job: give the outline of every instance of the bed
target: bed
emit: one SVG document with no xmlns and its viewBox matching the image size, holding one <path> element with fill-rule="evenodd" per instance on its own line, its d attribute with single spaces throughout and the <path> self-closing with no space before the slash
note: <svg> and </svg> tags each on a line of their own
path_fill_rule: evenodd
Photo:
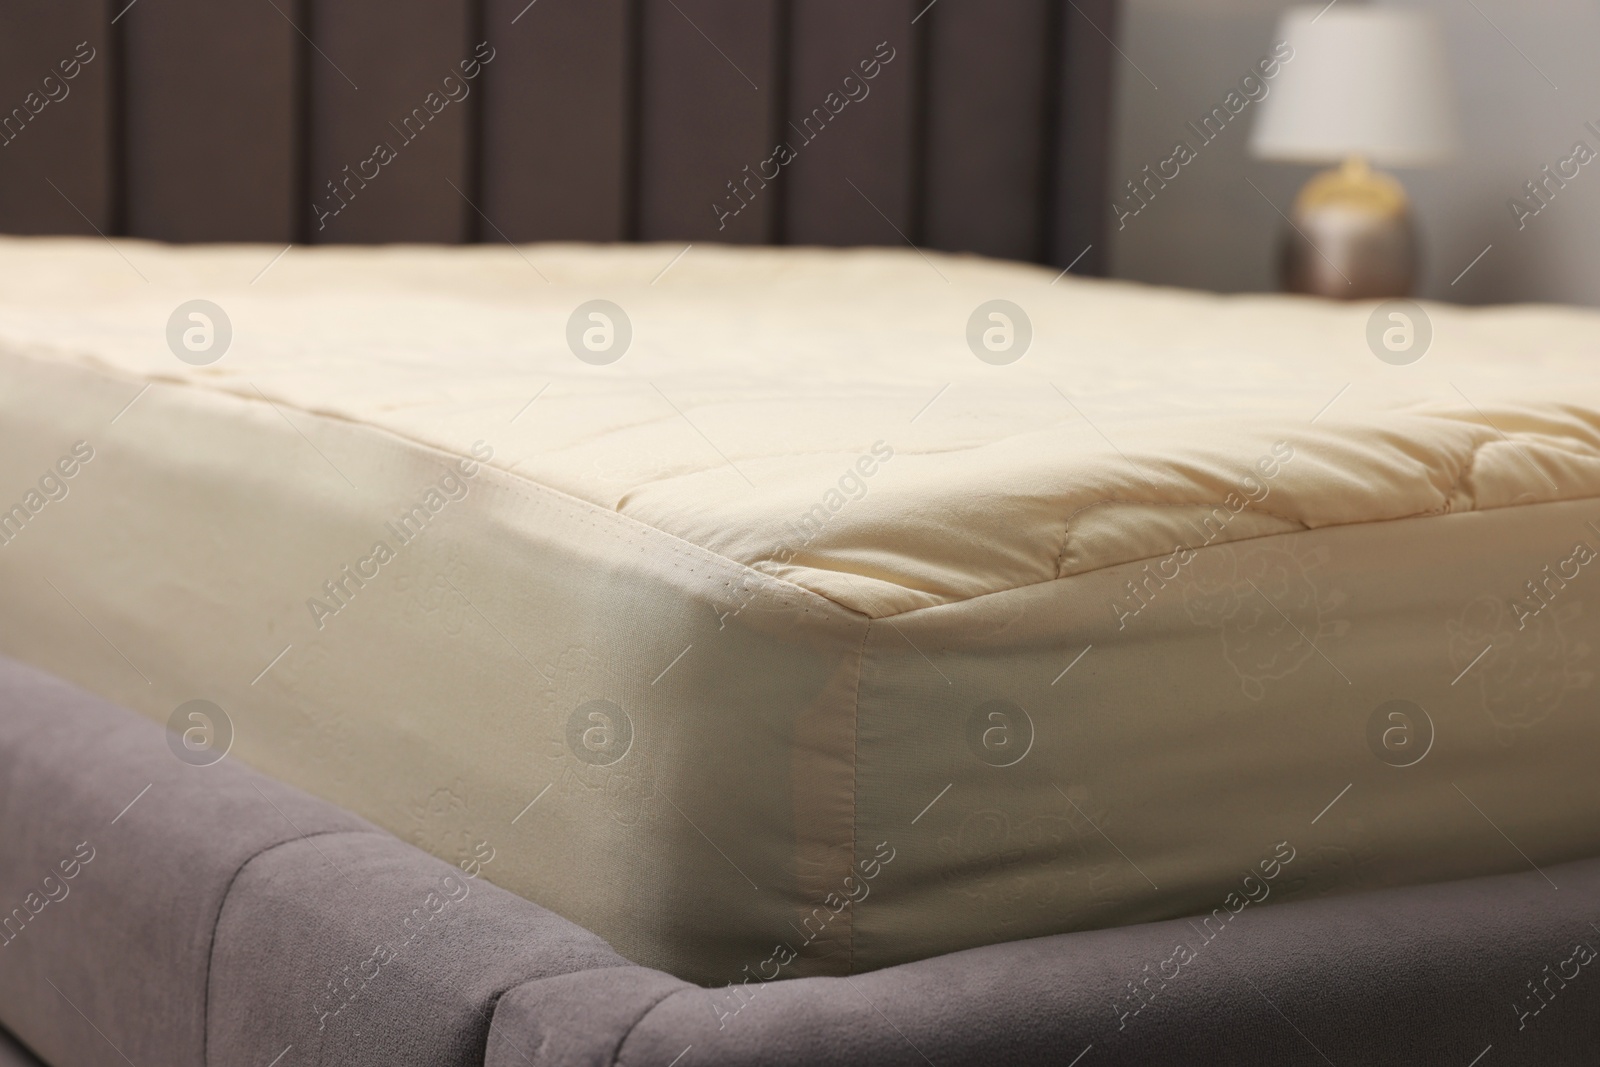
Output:
<svg viewBox="0 0 1600 1067">
<path fill-rule="evenodd" d="M 1592 714 L 1600 448 L 1593 311 L 1222 297 L 1104 281 L 1113 4 L 725 0 L 225 6 L 170 3 L 21 8 L 0 47 L 24 94 L 44 93 L 7 148 L 0 247 L 0 762 L 8 771 L 0 887 L 22 904 L 0 947 L 0 1021 L 55 1067 L 100 1061 L 107 1042 L 137 1062 L 676 1062 L 951 1062 L 1254 1056 L 1394 1060 L 1454 1040 L 1526 1059 L 1567 1054 L 1593 1035 L 1535 1007 L 1517 976 L 1572 959 L 1600 848 Z M 79 825 L 127 827 L 109 884 L 77 882 L 81 923 L 32 926 L 33 874 L 74 860 Z M 401 968 L 369 944 L 447 876 L 477 895 Z M 1491 927 L 1496 967 L 1430 1010 L 1428 959 Z M 1259 1004 L 1233 983 L 1175 980 L 1212 962 L 1270 979 Z M 355 1003 L 348 983 L 372 970 L 395 984 Z M 1321 1003 L 1349 1018 L 1298 1032 Z"/>
<path fill-rule="evenodd" d="M 1535 1064 L 1584 1062 L 1599 1037 L 1581 977 L 1596 957 L 1589 928 L 1600 887 L 1600 865 L 1591 860 L 1490 877 L 1244 908 L 1225 921 L 1203 916 L 1002 943 L 852 976 L 789 979 L 758 962 L 742 981 L 708 989 L 627 961 L 595 934 L 487 881 L 483 864 L 451 865 L 330 804 L 227 758 L 211 764 L 174 758 L 172 731 L 28 666 L 0 656 L 0 815 L 7 827 L 0 893 L 23 914 L 7 913 L 0 955 L 0 1020 L 49 1065 L 263 1063 L 525 1067 L 640 1064 L 852 1064 L 1146 1062 L 1410 1064 L 1430 1059 Z M 0 1035 L 0 1062 L 34 1067 L 36 1061 Z"/>
<path fill-rule="evenodd" d="M 1600 793 L 1582 770 L 1596 736 L 1587 708 L 1597 595 L 1585 572 L 1600 539 L 1600 396 L 1587 373 L 1592 312 L 1428 308 L 1435 339 L 1424 361 L 1395 368 L 1366 348 L 1368 307 L 1156 291 L 1004 263 L 912 252 L 625 248 L 294 250 L 259 277 L 273 250 L 16 240 L 0 247 L 5 483 L 40 490 L 11 509 L 0 566 L 13 600 L 0 647 L 165 721 L 196 698 L 224 709 L 236 758 L 339 803 L 450 862 L 484 859 L 486 877 L 597 931 L 630 958 L 711 984 L 767 960 L 774 937 L 798 939 L 792 974 L 846 974 L 1015 938 L 1198 914 L 1236 904 L 1493 873 L 1593 855 Z M 168 317 L 195 292 L 225 311 L 233 336 L 223 358 L 192 367 L 168 348 Z M 966 319 L 992 299 L 1023 307 L 1034 336 L 1023 359 L 996 367 L 968 349 Z M 598 298 L 633 335 L 621 358 L 596 366 L 568 336 Z"/>
</svg>

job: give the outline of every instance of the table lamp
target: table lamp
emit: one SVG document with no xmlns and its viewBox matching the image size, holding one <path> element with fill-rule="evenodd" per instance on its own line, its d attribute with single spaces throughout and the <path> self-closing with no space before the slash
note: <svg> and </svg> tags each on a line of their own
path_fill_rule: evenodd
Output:
<svg viewBox="0 0 1600 1067">
<path fill-rule="evenodd" d="M 1312 176 L 1293 202 L 1280 265 L 1286 291 L 1348 299 L 1410 296 L 1418 268 L 1418 245 L 1407 196 L 1400 182 L 1370 165 L 1417 166 L 1445 161 L 1455 150 L 1456 128 L 1450 81 L 1440 32 L 1429 14 L 1406 9 L 1349 5 L 1289 8 L 1282 17 L 1277 33 L 1295 50 L 1262 105 L 1251 139 L 1252 154 L 1267 160 L 1342 164 Z"/>
</svg>

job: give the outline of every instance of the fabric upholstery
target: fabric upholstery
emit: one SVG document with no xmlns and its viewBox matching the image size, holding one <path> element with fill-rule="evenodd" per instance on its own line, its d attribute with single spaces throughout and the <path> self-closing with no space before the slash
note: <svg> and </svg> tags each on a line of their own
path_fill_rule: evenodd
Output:
<svg viewBox="0 0 1600 1067">
<path fill-rule="evenodd" d="M 158 4 L 118 4 L 117 25 L 91 38 L 112 68 L 120 70 L 113 87 L 112 173 L 120 180 L 113 193 L 125 206 L 116 228 L 131 235 L 166 241 L 290 241 L 299 236 L 304 209 L 298 186 L 305 132 L 298 128 L 297 97 L 302 89 L 301 36 L 293 22 L 271 4 L 214 3 L 209 0 L 167 0 Z"/>
<path fill-rule="evenodd" d="M 852 977 L 762 980 L 770 965 L 752 959 L 744 987 L 707 990 L 622 960 L 597 937 L 489 884 L 495 846 L 482 841 L 459 869 L 432 858 L 347 814 L 227 760 L 200 769 L 177 759 L 162 728 L 12 661 L 0 659 L 0 926 L 0 1022 L 52 1067 L 109 1064 L 486 1064 L 491 1067 L 783 1064 L 1237 1064 L 1584 1064 L 1600 1044 L 1593 971 L 1600 939 L 1600 859 L 1503 876 L 1244 909 L 1230 917 L 1173 921 L 994 945 Z M 0 1033 L 0 1067 L 37 1067 L 23 1047 Z"/>
<path fill-rule="evenodd" d="M 1585 861 L 1526 873 L 1245 910 L 1222 927 L 1182 920 L 1000 944 L 848 978 L 751 981 L 742 993 L 680 985 L 673 993 L 638 972 L 591 972 L 528 984 L 501 997 L 489 1046 L 488 1067 L 707 1065 L 998 1064 L 1150 1064 L 1460 1064 L 1513 1064 L 1591 1064 L 1600 1045 L 1599 982 L 1591 972 L 1600 942 L 1600 861 Z M 554 1020 L 561 1020 L 563 1042 L 545 1044 Z"/>
<path fill-rule="evenodd" d="M 480 1063 L 494 996 L 516 983 L 573 969 L 623 964 L 598 937 L 475 877 L 404 844 L 340 809 L 251 771 L 232 758 L 201 768 L 178 759 L 162 726 L 0 657 L 0 999 L 0 1021 L 55 1067 L 79 1067 L 129 1061 L 141 1067 L 270 1062 L 289 1045 L 323 1052 L 322 1062 L 443 1065 Z M 389 991 L 329 1001 L 381 942 L 395 949 L 394 960 L 378 969 Z M 323 1034 L 319 1012 L 341 1007 Z"/>
<path fill-rule="evenodd" d="M 504 990 L 520 983 L 573 971 L 589 973 L 626 965 L 598 936 L 390 836 L 357 833 L 308 837 L 259 856 L 240 873 L 223 909 L 212 960 L 209 1059 L 212 1064 L 266 1064 L 292 1044 L 299 1062 L 384 1067 L 395 1064 L 474 1065 L 482 1062 L 494 1001 Z"/>
<path fill-rule="evenodd" d="M 0 1021 L 56 1067 L 87 1067 L 126 1057 L 136 1064 L 203 1065 L 205 993 L 213 930 L 229 884 L 251 857 L 305 834 L 374 831 L 365 821 L 226 760 L 204 768 L 177 759 L 162 727 L 10 660 L 0 660 L 0 826 L 5 827 L 0 865 L 0 919 L 12 920 L 0 949 Z"/>
<path fill-rule="evenodd" d="M 318 61 L 309 67 L 310 121 L 306 135 L 311 205 L 310 239 L 316 243 L 459 242 L 469 239 L 478 218 L 456 189 L 468 190 L 477 105 L 475 78 L 463 78 L 458 63 L 473 61 L 474 47 L 483 39 L 474 25 L 474 4 L 459 0 L 345 0 L 310 5 L 311 34 L 328 54 L 339 56 L 338 66 Z M 377 151 L 378 142 L 389 148 L 388 156 Z"/>
<path fill-rule="evenodd" d="M 1600 393 L 1586 347 L 1600 324 L 1595 310 L 1433 308 L 1450 360 L 1420 362 L 1402 379 L 1358 344 L 1371 310 L 1273 295 L 1225 298 L 1054 277 L 1037 268 L 913 252 L 621 247 L 294 249 L 161 247 L 120 243 L 148 285 L 100 240 L 0 240 L 0 487 L 0 589 L 0 648 L 165 722 L 173 689 L 204 693 L 240 717 L 239 758 L 355 812 L 454 865 L 463 841 L 507 840 L 490 879 L 598 933 L 630 960 L 709 985 L 730 980 L 783 929 L 847 893 L 859 898 L 794 977 L 857 973 L 999 941 L 1181 917 L 1207 909 L 1281 840 L 1304 852 L 1273 898 L 1504 873 L 1522 864 L 1495 824 L 1540 864 L 1600 854 L 1600 720 L 1587 713 L 1600 637 L 1600 582 L 1577 580 L 1600 509 Z M 961 344 L 964 311 L 1005 293 L 1028 306 L 1039 344 L 1000 381 Z M 598 371 L 567 348 L 573 314 L 600 291 L 627 306 L 640 342 L 621 372 Z M 150 339 L 198 291 L 232 317 L 238 352 L 192 367 Z M 98 457 L 59 503 L 22 495 L 77 445 Z M 937 367 L 964 381 L 941 400 L 912 386 Z M 1401 769 L 1389 739 L 1411 737 L 1427 762 Z M 1302 837 L 1293 832 L 1348 788 L 1335 814 Z"/>
<path fill-rule="evenodd" d="M 1080 0 L 1070 8 L 1037 0 L 874 1 L 822 0 L 284 0 L 245 3 L 10 0 L 0 52 L 1 113 L 39 111 L 0 175 L 0 233 L 118 233 L 172 241 L 358 242 L 629 239 L 898 245 L 903 241 L 993 255 L 1044 255 L 1081 273 L 1103 273 L 1110 104 L 1117 12 L 1114 0 Z M 38 103 L 41 83 L 80 40 L 100 54 L 63 107 Z M 881 41 L 903 57 L 873 86 L 855 76 Z M 452 79 L 482 44 L 497 55 L 478 84 Z M 425 138 L 399 132 L 416 109 L 437 116 Z M 779 143 L 804 155 L 793 169 L 773 159 Z M 724 221 L 717 205 L 738 206 L 759 188 L 756 202 Z M 324 227 L 320 213 L 352 197 L 357 201 Z M 801 128 L 815 114 L 828 137 Z"/>
<path fill-rule="evenodd" d="M 30 0 L 17 0 L 4 6 L 4 32 L 0 34 L 0 131 L 0 151 L 6 162 L 0 170 L 0 231 L 22 234 L 79 234 L 91 237 L 114 228 L 113 125 L 115 121 L 113 59 L 105 41 L 112 12 L 109 0 L 94 0 L 66 5 Z"/>
<path fill-rule="evenodd" d="M 496 1067 L 525 1067 L 561 1064 L 570 1067 L 607 1067 L 616 1063 L 623 1041 L 657 1004 L 668 998 L 697 988 L 662 972 L 634 967 L 597 972 L 580 972 L 528 984 L 506 993 L 498 1002 L 485 1062 Z"/>
<path fill-rule="evenodd" d="M 4 1030 L 0 1030 L 0 1067 L 42 1067 L 39 1060 L 29 1051 Z"/>
</svg>

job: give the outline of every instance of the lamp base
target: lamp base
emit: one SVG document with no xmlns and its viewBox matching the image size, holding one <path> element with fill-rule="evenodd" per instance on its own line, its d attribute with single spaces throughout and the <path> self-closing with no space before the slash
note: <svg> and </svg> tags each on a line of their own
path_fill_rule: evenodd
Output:
<svg viewBox="0 0 1600 1067">
<path fill-rule="evenodd" d="M 1321 172 L 1308 181 L 1295 200 L 1291 214 L 1293 227 L 1286 233 L 1281 251 L 1280 270 L 1284 291 L 1340 299 L 1366 299 L 1410 296 L 1418 264 L 1417 240 L 1406 195 L 1398 180 L 1371 169 L 1361 159 L 1351 159 L 1339 168 Z"/>
</svg>

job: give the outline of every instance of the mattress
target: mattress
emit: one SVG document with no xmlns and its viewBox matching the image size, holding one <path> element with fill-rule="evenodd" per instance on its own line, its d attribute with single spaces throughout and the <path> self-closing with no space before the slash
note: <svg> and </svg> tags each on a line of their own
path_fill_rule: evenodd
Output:
<svg viewBox="0 0 1600 1067">
<path fill-rule="evenodd" d="M 1245 908 L 1331 892 L 1529 869 L 1600 852 L 1593 671 L 1600 601 L 1600 316 L 1561 308 L 1378 307 L 1282 297 L 1223 297 L 1074 278 L 1038 268 L 930 253 L 661 246 L 321 249 L 4 239 L 0 252 L 0 648 L 171 725 L 176 760 L 238 759 L 359 813 L 421 847 L 599 932 L 630 958 L 705 984 L 860 971 L 997 941 L 1193 914 L 1220 925 Z M 1399 322 L 1424 356 L 1399 362 L 1380 340 Z"/>
</svg>

